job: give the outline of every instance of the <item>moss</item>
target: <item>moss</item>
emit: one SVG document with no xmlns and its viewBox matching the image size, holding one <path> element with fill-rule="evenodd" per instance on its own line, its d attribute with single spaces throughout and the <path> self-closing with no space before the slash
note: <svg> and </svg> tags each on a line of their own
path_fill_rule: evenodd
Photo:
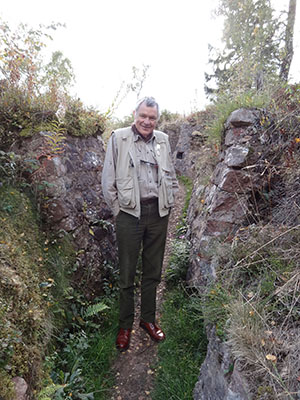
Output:
<svg viewBox="0 0 300 400">
<path fill-rule="evenodd" d="M 33 124 L 29 124 L 20 131 L 19 136 L 24 137 L 30 137 L 42 131 L 49 130 L 49 124 L 41 124 L 35 125 Z"/>
<path fill-rule="evenodd" d="M 10 400 L 15 399 L 15 394 L 14 385 L 11 380 L 11 378 L 8 374 L 8 373 L 3 370 L 0 369 L 0 397 L 6 400 Z"/>
<path fill-rule="evenodd" d="M 23 376 L 34 388 L 42 374 L 42 370 L 38 368 L 43 356 L 44 348 L 50 334 L 51 326 L 48 309 L 49 301 L 49 295 L 41 283 L 47 281 L 48 275 L 44 266 L 47 258 L 47 254 L 44 237 L 39 228 L 38 221 L 29 198 L 17 188 L 9 186 L 0 187 L 0 300 L 1 304 L 0 323 L 3 328 L 0 332 L 0 366 L 7 371 L 8 376 Z M 6 380 L 0 379 L 0 393 L 7 388 Z"/>
</svg>

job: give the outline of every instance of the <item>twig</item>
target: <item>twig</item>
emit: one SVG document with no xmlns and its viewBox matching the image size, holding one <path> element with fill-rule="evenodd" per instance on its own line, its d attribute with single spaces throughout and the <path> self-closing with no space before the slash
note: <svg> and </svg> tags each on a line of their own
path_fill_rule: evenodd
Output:
<svg viewBox="0 0 300 400">
<path fill-rule="evenodd" d="M 238 268 L 240 264 L 244 262 L 247 258 L 252 257 L 256 254 L 261 250 L 266 247 L 279 238 L 283 236 L 292 231 L 300 228 L 300 224 L 296 226 L 291 228 L 284 232 L 278 235 L 277 236 L 261 246 L 250 254 L 245 256 L 244 258 L 240 260 L 228 271 L 233 270 L 234 270 Z"/>
</svg>

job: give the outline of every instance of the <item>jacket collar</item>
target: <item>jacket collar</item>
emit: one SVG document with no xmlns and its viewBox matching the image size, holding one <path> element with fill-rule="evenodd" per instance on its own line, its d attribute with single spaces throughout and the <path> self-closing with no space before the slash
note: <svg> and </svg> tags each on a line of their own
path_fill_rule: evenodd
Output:
<svg viewBox="0 0 300 400">
<path fill-rule="evenodd" d="M 145 142 L 147 143 L 153 139 L 154 136 L 155 138 L 155 131 L 151 131 L 153 132 L 146 138 L 139 132 L 134 123 L 131 127 L 135 135 L 134 140 L 135 141 L 137 141 L 139 137 L 140 138 Z"/>
</svg>

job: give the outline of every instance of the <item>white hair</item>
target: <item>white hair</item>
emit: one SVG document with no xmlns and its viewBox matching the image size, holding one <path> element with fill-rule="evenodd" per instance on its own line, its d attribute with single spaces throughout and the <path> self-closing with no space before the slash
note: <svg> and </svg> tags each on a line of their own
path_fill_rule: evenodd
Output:
<svg viewBox="0 0 300 400">
<path fill-rule="evenodd" d="M 138 101 L 135 109 L 135 113 L 138 114 L 138 111 L 141 105 L 144 104 L 148 107 L 156 107 L 158 116 L 158 120 L 160 116 L 160 111 L 159 106 L 155 99 L 152 97 L 144 97 Z"/>
</svg>

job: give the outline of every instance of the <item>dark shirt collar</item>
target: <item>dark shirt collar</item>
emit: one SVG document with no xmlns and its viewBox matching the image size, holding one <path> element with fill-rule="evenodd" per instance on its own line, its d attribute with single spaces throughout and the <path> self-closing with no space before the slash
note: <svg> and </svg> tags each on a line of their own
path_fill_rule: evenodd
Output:
<svg viewBox="0 0 300 400">
<path fill-rule="evenodd" d="M 145 138 L 138 130 L 135 125 L 134 123 L 132 126 L 132 128 L 133 132 L 137 135 L 145 142 L 149 142 L 153 137 L 153 132 L 151 132 L 151 134 Z"/>
</svg>

